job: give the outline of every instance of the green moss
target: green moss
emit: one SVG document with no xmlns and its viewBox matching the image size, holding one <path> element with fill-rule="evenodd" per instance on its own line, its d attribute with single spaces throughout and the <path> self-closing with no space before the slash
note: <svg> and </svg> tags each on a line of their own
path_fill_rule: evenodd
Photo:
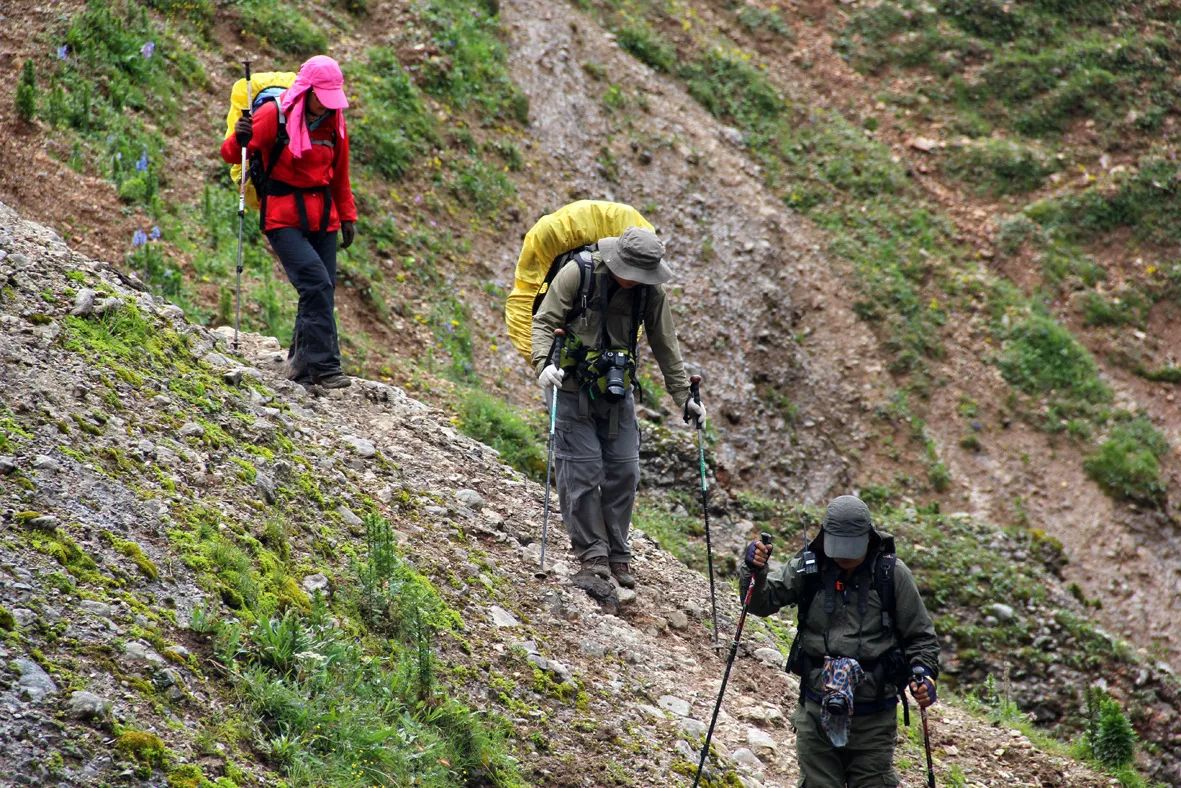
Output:
<svg viewBox="0 0 1181 788">
<path fill-rule="evenodd" d="M 257 470 L 253 464 L 246 460 L 236 457 L 230 457 L 229 460 L 240 467 L 239 479 L 249 484 L 253 484 L 257 477 Z"/>
<path fill-rule="evenodd" d="M 163 766 L 167 750 L 163 741 L 156 735 L 148 732 L 133 730 L 126 730 L 118 736 L 115 745 L 115 750 L 119 755 L 135 764 L 137 776 L 145 778 L 150 776 L 156 768 Z"/>
<path fill-rule="evenodd" d="M 9 632 L 15 631 L 16 623 L 14 616 L 12 614 L 7 608 L 0 606 L 0 629 Z"/>
<path fill-rule="evenodd" d="M 78 426 L 84 433 L 95 436 L 102 435 L 103 431 L 102 427 L 87 419 L 82 414 L 74 413 L 70 413 L 71 417 Z"/>
<path fill-rule="evenodd" d="M 167 774 L 167 788 L 203 788 L 210 784 L 205 777 L 200 767 L 192 764 L 184 764 L 173 769 Z"/>
<path fill-rule="evenodd" d="M 103 531 L 104 538 L 121 554 L 131 559 L 142 575 L 150 580 L 155 580 L 158 576 L 158 569 L 142 550 L 138 544 L 132 541 L 123 540 L 116 537 L 108 531 Z"/>
</svg>

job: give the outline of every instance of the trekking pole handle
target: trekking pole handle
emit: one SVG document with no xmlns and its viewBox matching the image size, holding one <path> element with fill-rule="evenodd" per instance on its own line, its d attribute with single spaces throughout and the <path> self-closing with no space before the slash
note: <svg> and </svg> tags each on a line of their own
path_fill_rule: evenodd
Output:
<svg viewBox="0 0 1181 788">
<path fill-rule="evenodd" d="M 701 404 L 700 391 L 700 384 L 703 378 L 699 375 L 694 375 L 690 377 L 690 399 L 699 405 Z M 693 416 L 693 420 L 699 433 L 699 441 L 700 439 L 700 432 L 703 426 L 702 421 Z M 690 421 L 690 415 L 687 406 L 687 400 L 684 415 L 684 420 L 687 425 Z"/>
<path fill-rule="evenodd" d="M 547 364 L 555 363 L 555 354 L 557 357 L 557 361 L 560 362 L 560 357 L 564 344 L 566 333 L 564 329 L 559 328 L 554 330 L 554 336 L 549 353 L 547 355 Z"/>
<path fill-rule="evenodd" d="M 246 109 L 242 110 L 242 115 L 250 118 L 250 105 L 254 104 L 254 97 L 250 95 L 252 84 L 250 84 L 250 60 L 242 60 L 242 65 L 246 71 Z"/>
</svg>

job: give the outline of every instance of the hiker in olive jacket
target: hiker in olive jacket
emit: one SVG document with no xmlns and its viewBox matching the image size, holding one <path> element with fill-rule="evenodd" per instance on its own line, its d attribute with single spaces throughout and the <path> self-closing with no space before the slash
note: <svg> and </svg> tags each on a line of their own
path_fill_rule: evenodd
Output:
<svg viewBox="0 0 1181 788">
<path fill-rule="evenodd" d="M 937 636 L 909 568 L 893 556 L 892 539 L 874 530 L 868 508 L 860 499 L 848 495 L 835 498 L 828 506 L 820 535 L 809 546 L 817 571 L 804 571 L 809 555 L 801 551 L 791 561 L 768 572 L 769 549 L 759 541 L 748 545 L 740 575 L 743 589 L 753 570 L 756 583 L 748 612 L 766 617 L 789 605 L 800 606 L 801 618 L 787 669 L 800 675 L 801 701 L 791 721 L 797 733 L 797 754 L 803 785 L 813 788 L 897 785 L 899 780 L 892 765 L 897 722 L 896 705 L 906 684 L 922 708 L 934 703 L 939 651 Z M 893 580 L 888 582 L 886 573 L 891 564 Z M 894 595 L 893 612 L 887 597 Z"/>
<path fill-rule="evenodd" d="M 664 246 L 653 232 L 632 226 L 616 238 L 604 238 L 581 259 L 570 259 L 554 278 L 532 322 L 532 360 L 543 388 L 556 390 L 558 401 L 554 448 L 561 513 L 580 563 L 580 576 L 615 577 L 621 586 L 634 587 L 628 534 L 639 477 L 639 437 L 633 397 L 638 332 L 641 326 L 664 377 L 665 387 L 685 416 L 705 423 L 705 408 L 689 397 L 689 383 L 681 357 L 673 317 L 662 285 L 673 273 L 663 261 Z M 561 359 L 550 359 L 556 328 L 568 332 Z"/>
</svg>

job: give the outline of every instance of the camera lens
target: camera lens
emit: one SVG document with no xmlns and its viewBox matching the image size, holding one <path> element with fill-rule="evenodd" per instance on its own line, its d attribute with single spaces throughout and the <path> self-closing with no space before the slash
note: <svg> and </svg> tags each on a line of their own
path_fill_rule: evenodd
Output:
<svg viewBox="0 0 1181 788">
<path fill-rule="evenodd" d="M 624 354 L 614 351 L 608 351 L 601 356 L 598 363 L 601 367 L 605 368 L 605 397 L 610 401 L 620 401 L 626 396 L 625 375 L 627 362 Z"/>
</svg>

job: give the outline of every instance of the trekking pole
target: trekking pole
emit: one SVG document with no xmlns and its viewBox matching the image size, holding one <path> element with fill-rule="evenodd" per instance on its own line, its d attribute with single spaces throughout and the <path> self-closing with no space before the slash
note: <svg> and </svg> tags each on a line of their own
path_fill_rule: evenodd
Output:
<svg viewBox="0 0 1181 788">
<path fill-rule="evenodd" d="M 235 304 L 235 319 L 233 348 L 236 353 L 239 349 L 239 337 L 241 306 L 241 279 L 243 271 L 243 239 L 245 208 L 245 196 L 247 177 L 247 147 L 243 145 L 241 153 L 241 164 L 238 215 L 239 220 L 236 273 Z M 245 70 L 245 82 L 247 97 L 247 105 L 243 116 L 250 116 L 252 103 L 251 76 L 251 61 L 245 59 L 243 63 Z"/>
<path fill-rule="evenodd" d="M 555 385 L 551 391 L 549 431 L 547 446 L 547 459 L 545 483 L 545 496 L 542 539 L 539 571 L 534 575 L 539 579 L 546 577 L 545 564 L 545 555 L 550 507 L 550 475 L 554 457 L 554 440 L 555 436 L 558 396 L 558 389 Z M 555 329 L 553 342 L 546 359 L 547 367 L 556 358 L 560 361 L 565 339 L 566 332 L 562 329 Z"/>
<path fill-rule="evenodd" d="M 707 756 L 728 680 L 736 655 L 741 635 L 756 582 L 755 574 L 751 573 L 749 580 L 740 615 L 732 642 L 720 689 L 715 705 L 693 784 L 694 788 L 698 786 Z M 763 531 L 760 536 L 762 543 L 770 549 L 771 543 L 771 535 Z"/>
<path fill-rule="evenodd" d="M 927 768 L 928 788 L 936 788 L 935 776 L 934 773 L 928 725 L 928 717 L 926 708 L 920 705 L 920 711 L 923 728 Z"/>
<path fill-rule="evenodd" d="M 707 567 L 709 576 L 713 631 L 712 635 L 714 647 L 718 646 L 718 624 L 714 574 L 712 562 L 712 551 L 708 507 L 708 487 L 703 438 L 703 424 L 701 420 L 695 419 L 699 454 L 699 462 L 701 482 L 700 487 L 704 521 L 705 534 L 707 545 Z M 693 375 L 690 379 L 690 390 L 692 399 L 700 405 L 700 388 L 701 376 Z"/>
</svg>

